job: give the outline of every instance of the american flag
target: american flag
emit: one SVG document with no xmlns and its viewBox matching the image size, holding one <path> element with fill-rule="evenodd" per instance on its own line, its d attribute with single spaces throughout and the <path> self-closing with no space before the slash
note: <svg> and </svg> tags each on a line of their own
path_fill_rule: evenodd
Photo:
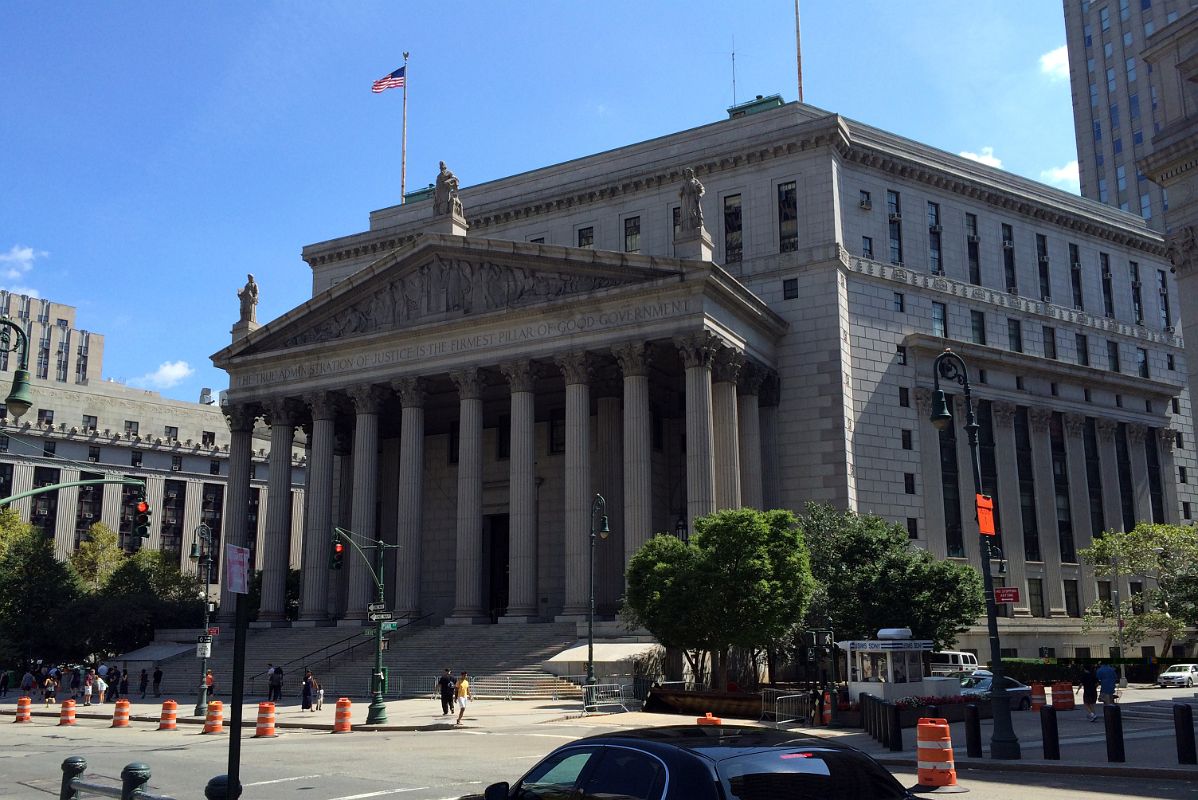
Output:
<svg viewBox="0 0 1198 800">
<path fill-rule="evenodd" d="M 391 88 L 399 88 L 405 86 L 405 75 L 406 65 L 373 82 L 372 89 L 372 93 L 379 93 Z"/>
</svg>

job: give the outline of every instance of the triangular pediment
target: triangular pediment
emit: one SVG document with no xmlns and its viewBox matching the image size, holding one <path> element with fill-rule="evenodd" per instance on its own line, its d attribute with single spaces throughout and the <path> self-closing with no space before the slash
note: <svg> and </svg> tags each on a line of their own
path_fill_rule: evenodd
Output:
<svg viewBox="0 0 1198 800">
<path fill-rule="evenodd" d="M 429 234 L 389 254 L 214 356 L 218 362 L 230 357 L 389 332 L 472 316 L 506 312 L 532 306 L 546 306 L 605 290 L 675 277 L 685 269 L 681 262 L 604 251 Z"/>
</svg>

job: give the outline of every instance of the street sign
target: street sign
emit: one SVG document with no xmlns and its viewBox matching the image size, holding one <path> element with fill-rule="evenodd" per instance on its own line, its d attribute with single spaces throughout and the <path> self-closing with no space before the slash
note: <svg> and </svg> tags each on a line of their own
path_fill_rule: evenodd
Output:
<svg viewBox="0 0 1198 800">
<path fill-rule="evenodd" d="M 368 615 L 369 620 L 373 622 L 393 620 L 393 613 L 384 611 L 382 612 L 373 612 Z"/>
<path fill-rule="evenodd" d="M 200 634 L 197 638 L 197 643 L 208 643 L 212 641 L 212 637 L 207 634 Z"/>
<path fill-rule="evenodd" d="M 228 589 L 231 593 L 242 594 L 248 594 L 249 572 L 249 548 L 226 543 L 226 579 L 228 583 Z"/>
<path fill-rule="evenodd" d="M 975 495 L 977 518 L 979 526 L 979 531 L 980 535 L 995 536 L 996 534 L 993 512 L 994 504 L 992 497 L 984 494 L 979 493 Z"/>
<path fill-rule="evenodd" d="M 219 627 L 214 626 L 207 629 L 210 636 L 217 636 L 220 630 Z"/>
<path fill-rule="evenodd" d="M 382 626 L 382 630 L 384 633 L 388 632 L 392 632 L 398 629 L 398 622 L 391 621 L 393 622 L 384 622 Z"/>
<path fill-rule="evenodd" d="M 994 587 L 994 603 L 1016 603 L 1020 602 L 1020 595 L 1018 587 Z"/>
<path fill-rule="evenodd" d="M 211 642 L 202 642 L 197 644 L 196 649 L 196 658 L 207 658 L 211 656 Z"/>
<path fill-rule="evenodd" d="M 386 611 L 386 603 L 382 602 L 374 602 L 368 604 L 367 609 L 368 612 Z"/>
</svg>

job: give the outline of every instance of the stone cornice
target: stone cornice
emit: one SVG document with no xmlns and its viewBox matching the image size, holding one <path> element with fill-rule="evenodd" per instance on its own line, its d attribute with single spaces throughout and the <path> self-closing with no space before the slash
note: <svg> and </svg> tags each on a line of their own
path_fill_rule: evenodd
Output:
<svg viewBox="0 0 1198 800">
<path fill-rule="evenodd" d="M 1015 313 L 1052 325 L 1064 324 L 1074 326 L 1082 333 L 1099 333 L 1105 337 L 1119 337 L 1128 342 L 1148 343 L 1180 349 L 1184 346 L 1181 337 L 1050 303 L 1039 301 L 990 288 L 967 283 L 951 278 L 875 261 L 851 255 L 841 257 L 852 272 L 910 287 L 915 287 L 965 301 L 982 309 L 1002 313 Z"/>
</svg>

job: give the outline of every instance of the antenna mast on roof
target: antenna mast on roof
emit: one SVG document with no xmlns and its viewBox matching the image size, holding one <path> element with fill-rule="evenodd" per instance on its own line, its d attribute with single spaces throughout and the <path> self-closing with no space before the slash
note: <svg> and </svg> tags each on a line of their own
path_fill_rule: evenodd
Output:
<svg viewBox="0 0 1198 800">
<path fill-rule="evenodd" d="M 801 54 L 800 23 L 799 20 L 799 0 L 795 0 L 795 15 L 796 49 L 797 85 L 799 102 L 804 102 Z"/>
<path fill-rule="evenodd" d="M 732 88 L 733 98 L 732 105 L 736 106 L 736 80 L 735 57 L 735 37 L 733 34 L 732 39 L 731 66 L 732 66 Z"/>
</svg>

